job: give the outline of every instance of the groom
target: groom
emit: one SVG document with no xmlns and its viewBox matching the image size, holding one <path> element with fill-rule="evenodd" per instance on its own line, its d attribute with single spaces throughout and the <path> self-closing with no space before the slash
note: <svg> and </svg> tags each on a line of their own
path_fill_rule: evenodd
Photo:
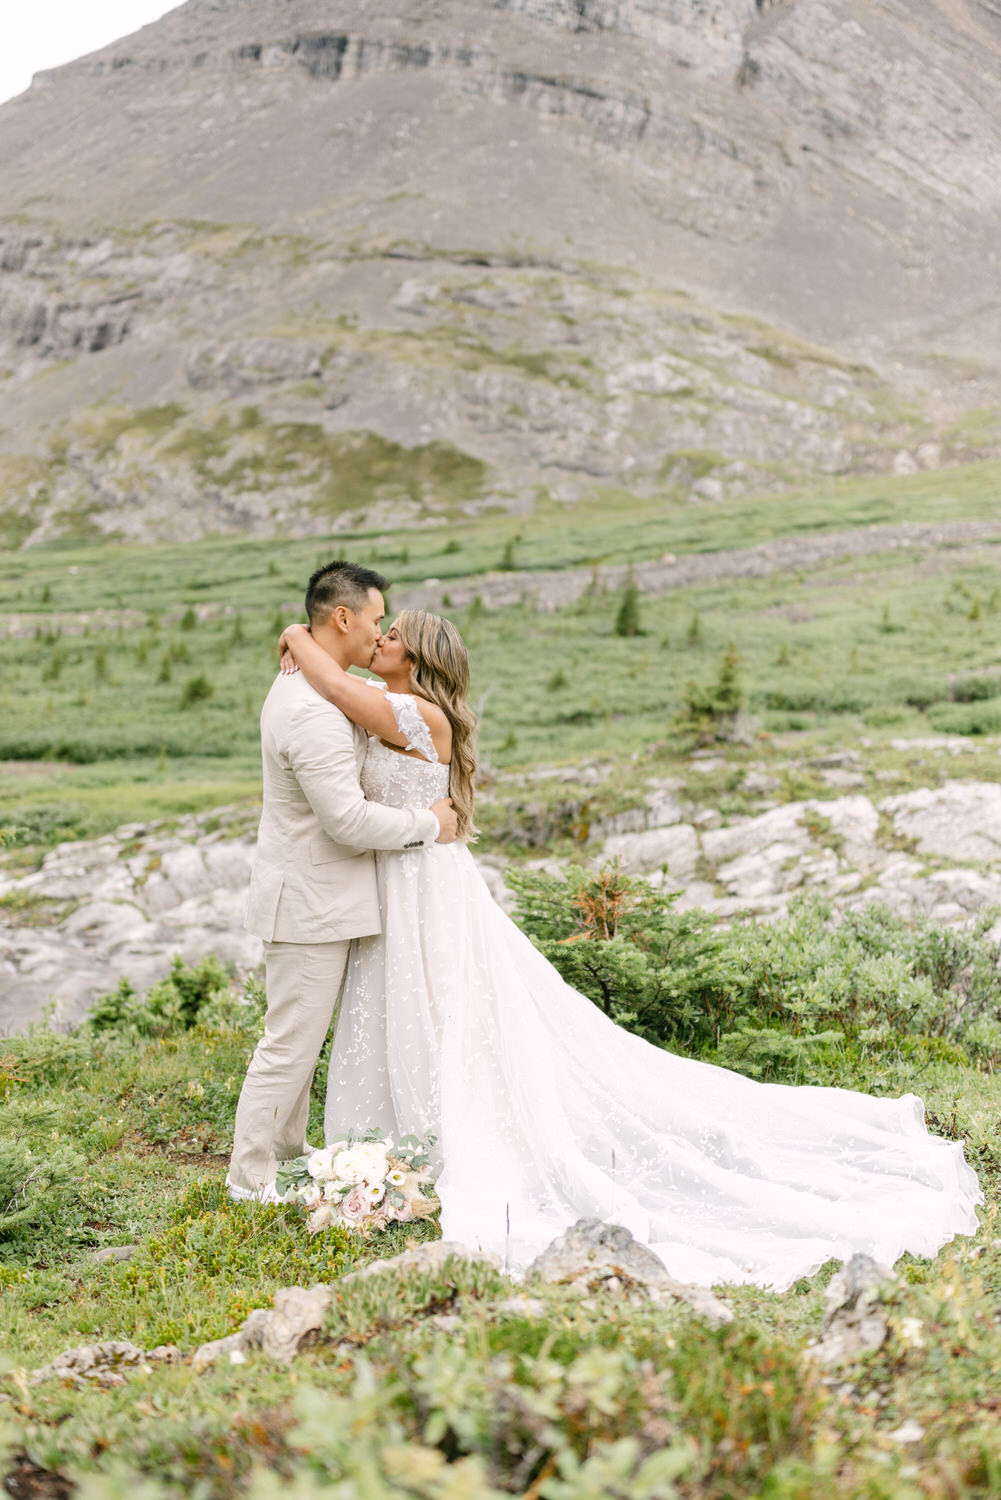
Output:
<svg viewBox="0 0 1001 1500">
<path fill-rule="evenodd" d="M 309 686 L 302 672 L 276 677 L 262 710 L 263 806 L 245 921 L 246 929 L 265 940 L 267 1009 L 264 1034 L 252 1057 L 237 1108 L 233 1151 L 226 1183 L 231 1198 L 279 1202 L 274 1183 L 278 1162 L 303 1153 L 311 1083 L 343 979 L 351 939 L 381 931 L 373 849 L 404 850 L 456 839 L 456 815 L 447 797 L 427 809 L 397 809 L 366 801 L 359 780 L 367 745 L 367 734 Z M 380 640 L 386 581 L 373 570 L 336 560 L 314 572 L 306 591 L 306 609 L 313 637 L 341 667 L 369 667 Z"/>
</svg>

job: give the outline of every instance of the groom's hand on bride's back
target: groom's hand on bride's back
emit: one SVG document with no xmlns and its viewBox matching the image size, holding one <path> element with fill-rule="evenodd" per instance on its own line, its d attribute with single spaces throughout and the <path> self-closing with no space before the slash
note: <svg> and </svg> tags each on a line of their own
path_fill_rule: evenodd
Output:
<svg viewBox="0 0 1001 1500">
<path fill-rule="evenodd" d="M 455 841 L 457 837 L 457 816 L 452 804 L 451 798 L 445 798 L 433 803 L 430 810 L 437 818 L 439 825 L 438 843 L 449 843 Z"/>
</svg>

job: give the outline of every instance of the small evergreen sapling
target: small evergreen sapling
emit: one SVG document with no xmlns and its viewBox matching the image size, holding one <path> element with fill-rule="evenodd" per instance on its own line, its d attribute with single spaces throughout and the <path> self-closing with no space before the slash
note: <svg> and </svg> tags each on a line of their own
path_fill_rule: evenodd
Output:
<svg viewBox="0 0 1001 1500">
<path fill-rule="evenodd" d="M 726 740 L 732 737 L 738 714 L 744 702 L 739 673 L 740 659 L 735 644 L 730 641 L 721 657 L 716 683 L 707 689 L 694 680 L 689 680 L 684 691 L 682 706 L 675 718 L 673 726 L 676 733 L 693 746 Z"/>
<path fill-rule="evenodd" d="M 214 693 L 214 688 L 210 679 L 203 673 L 199 673 L 187 679 L 183 688 L 179 707 L 183 709 L 211 698 Z"/>
<path fill-rule="evenodd" d="M 634 581 L 630 577 L 624 586 L 614 624 L 615 634 L 620 637 L 634 637 L 642 634 L 639 605 L 639 591 Z"/>
</svg>

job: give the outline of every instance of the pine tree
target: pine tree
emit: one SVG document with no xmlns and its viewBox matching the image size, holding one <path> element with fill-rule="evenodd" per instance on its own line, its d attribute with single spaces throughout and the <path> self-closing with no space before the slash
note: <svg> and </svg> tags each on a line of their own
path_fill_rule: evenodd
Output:
<svg viewBox="0 0 1001 1500">
<path fill-rule="evenodd" d="M 634 581 L 630 577 L 625 584 L 614 623 L 614 632 L 618 637 L 634 637 L 643 633 L 640 625 L 639 592 Z"/>
<path fill-rule="evenodd" d="M 713 698 L 716 711 L 719 716 L 735 716 L 741 705 L 742 693 L 739 678 L 740 659 L 735 644 L 731 641 L 727 646 L 722 656 Z"/>
<path fill-rule="evenodd" d="M 730 641 L 721 658 L 716 682 L 709 690 L 693 680 L 689 680 L 683 694 L 682 706 L 673 722 L 674 732 L 694 746 L 727 739 L 732 733 L 743 699 L 739 674 L 740 658 L 734 643 Z"/>
</svg>

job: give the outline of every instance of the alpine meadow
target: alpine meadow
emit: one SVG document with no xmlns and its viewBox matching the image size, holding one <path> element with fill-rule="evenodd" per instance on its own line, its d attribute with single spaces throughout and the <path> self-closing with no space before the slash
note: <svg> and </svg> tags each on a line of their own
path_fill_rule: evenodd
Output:
<svg viewBox="0 0 1001 1500">
<path fill-rule="evenodd" d="M 36 80 L 0 113 L 0 1481 L 14 1500 L 306 1500 L 952 1500 L 1001 1494 L 1001 374 L 997 277 L 1001 20 L 983 0 L 580 0 L 379 0 L 186 0 L 153 25 Z M 262 796 L 260 711 L 313 569 L 343 557 L 386 575 L 386 625 L 409 607 L 444 614 L 466 641 L 479 728 L 474 859 L 492 895 L 561 976 L 618 1027 L 666 1053 L 765 1083 L 919 1100 L 929 1133 L 962 1147 L 984 1193 L 976 1234 L 955 1236 L 934 1258 L 832 1261 L 786 1290 L 682 1284 L 621 1226 L 590 1223 L 521 1276 L 474 1245 L 443 1243 L 438 1213 L 361 1235 L 338 1222 L 311 1235 L 299 1204 L 233 1202 L 224 1188 L 238 1098 L 266 1011 L 262 942 L 242 927 Z M 333 1034 L 311 1085 L 307 1140 L 320 1143 Z"/>
</svg>

